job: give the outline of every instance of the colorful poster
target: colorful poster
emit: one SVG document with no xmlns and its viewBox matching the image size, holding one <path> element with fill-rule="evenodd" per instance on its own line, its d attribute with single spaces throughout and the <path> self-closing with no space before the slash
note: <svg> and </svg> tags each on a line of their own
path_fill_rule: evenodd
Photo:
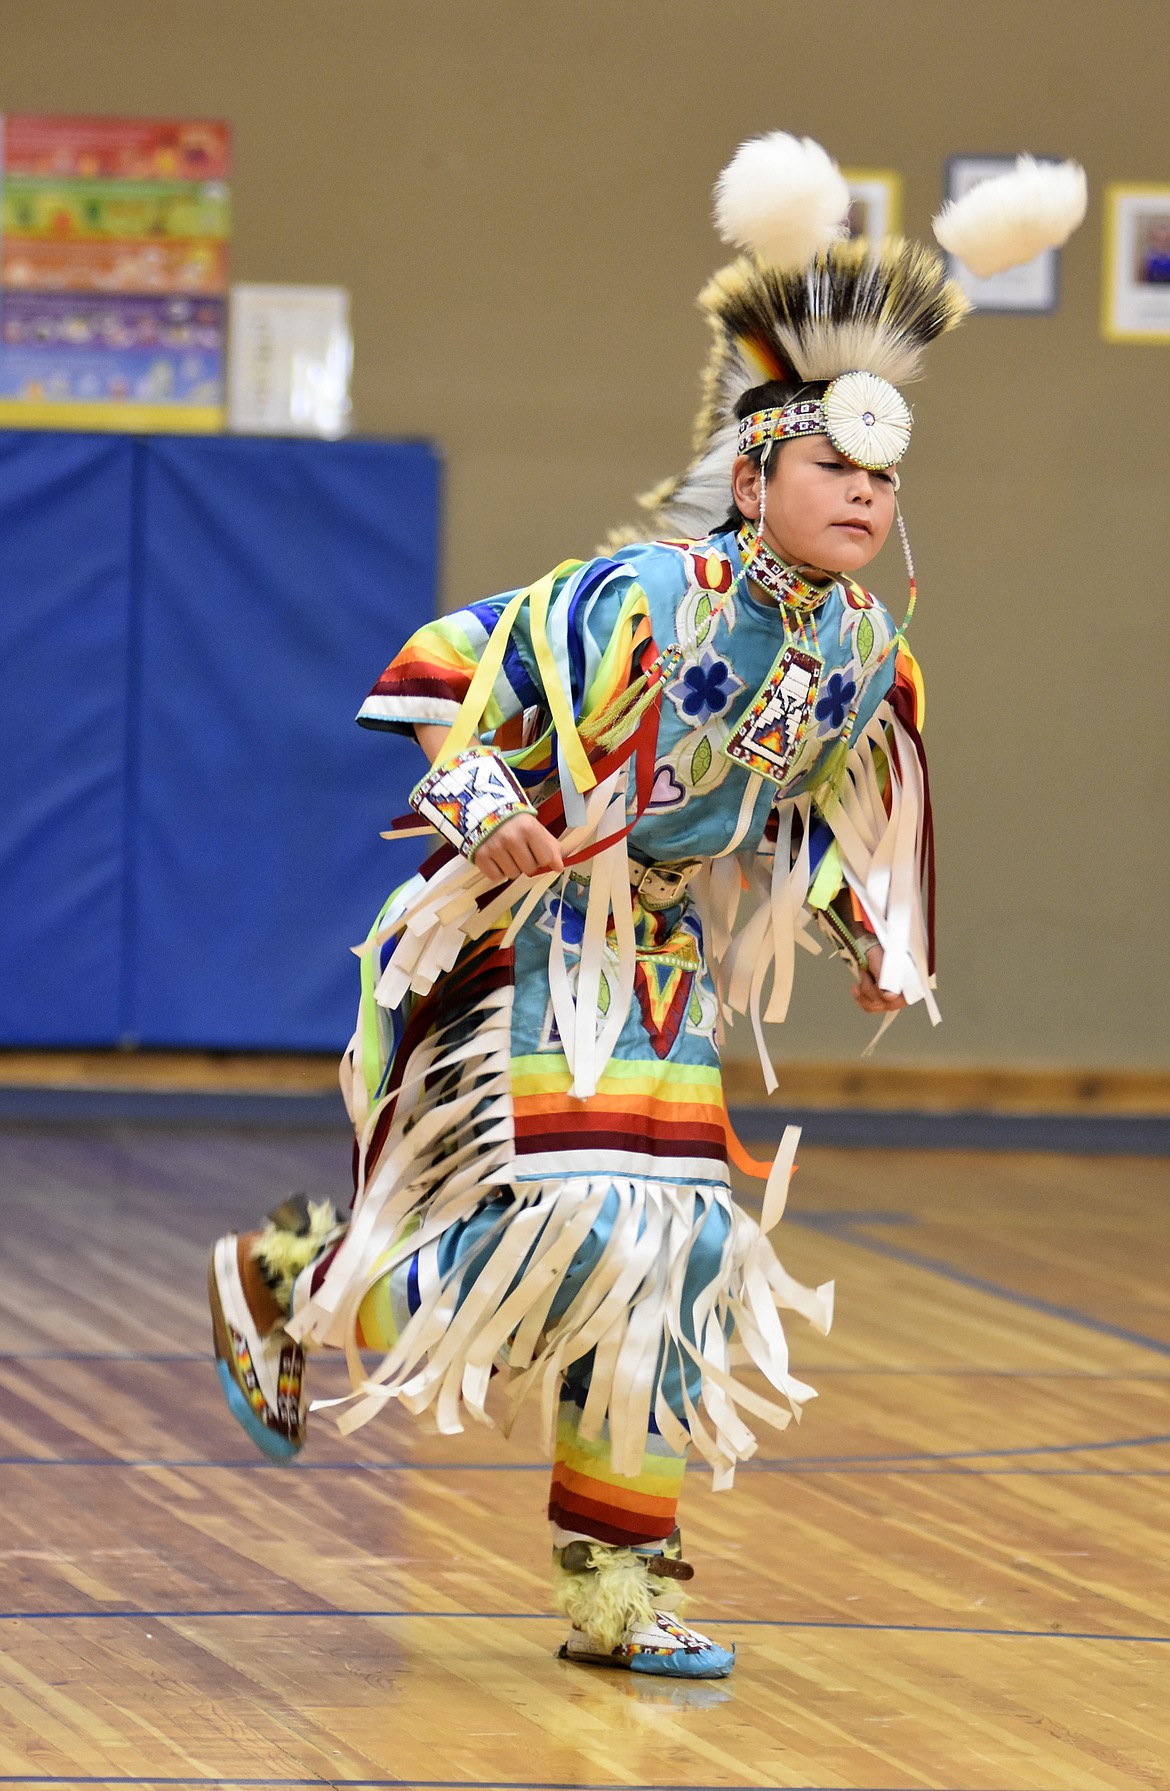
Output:
<svg viewBox="0 0 1170 1791">
<path fill-rule="evenodd" d="M 224 181 L 230 173 L 230 127 L 223 122 L 10 115 L 5 124 L 5 168 L 12 173 L 40 177 L 71 177 L 158 181 Z"/>
<path fill-rule="evenodd" d="M 228 283 L 227 242 L 139 241 L 62 241 L 22 239 L 5 243 L 0 254 L 4 289 L 52 292 L 165 293 L 224 296 Z"/>
<path fill-rule="evenodd" d="M 27 294 L 5 294 L 0 350 L 0 398 L 47 404 L 100 403 L 150 406 L 189 405 L 214 408 L 221 400 L 226 301 L 219 299 L 134 297 L 98 298 L 91 295 Z"/>
<path fill-rule="evenodd" d="M 226 299 L 228 280 L 230 129 L 219 122 L 18 116 L 4 118 L 0 227 L 0 424 L 139 430 L 213 431 L 223 427 Z"/>
<path fill-rule="evenodd" d="M 228 236 L 228 191 L 224 183 L 154 183 L 80 179 L 34 179 L 5 169 L 0 217 L 4 238 L 62 241 L 126 239 L 137 240 L 222 240 Z"/>
</svg>

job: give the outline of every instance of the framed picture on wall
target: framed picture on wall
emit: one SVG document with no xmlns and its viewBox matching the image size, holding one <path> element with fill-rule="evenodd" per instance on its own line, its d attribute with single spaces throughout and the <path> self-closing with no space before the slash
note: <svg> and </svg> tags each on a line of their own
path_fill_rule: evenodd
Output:
<svg viewBox="0 0 1170 1791">
<path fill-rule="evenodd" d="M 1170 185 L 1118 184 L 1107 189 L 1105 223 L 1103 334 L 1112 341 L 1170 343 Z"/>
<path fill-rule="evenodd" d="M 843 169 L 842 173 L 848 185 L 851 201 L 848 217 L 848 237 L 864 236 L 874 241 L 900 230 L 902 211 L 902 183 L 900 175 L 892 171 Z"/>
<path fill-rule="evenodd" d="M 1048 249 L 1025 264 L 987 278 L 978 278 L 953 257 L 949 257 L 951 274 L 978 311 L 1010 313 L 1049 313 L 1056 309 L 1059 296 L 1060 250 Z M 944 195 L 948 201 L 960 198 L 979 182 L 1012 170 L 1016 164 L 1016 156 L 954 156 L 947 162 Z"/>
</svg>

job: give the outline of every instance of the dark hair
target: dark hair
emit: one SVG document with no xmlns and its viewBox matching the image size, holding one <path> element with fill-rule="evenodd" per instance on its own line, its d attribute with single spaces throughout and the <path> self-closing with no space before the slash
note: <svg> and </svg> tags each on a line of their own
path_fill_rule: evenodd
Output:
<svg viewBox="0 0 1170 1791">
<path fill-rule="evenodd" d="M 797 398 L 817 399 L 823 395 L 828 382 L 822 381 L 801 382 L 794 380 L 773 380 L 749 389 L 736 403 L 734 413 L 738 421 L 758 410 L 782 407 Z M 737 531 L 746 520 L 732 497 L 729 513 L 717 532 Z M 748 458 L 760 466 L 766 448 L 762 445 L 749 451 Z"/>
</svg>

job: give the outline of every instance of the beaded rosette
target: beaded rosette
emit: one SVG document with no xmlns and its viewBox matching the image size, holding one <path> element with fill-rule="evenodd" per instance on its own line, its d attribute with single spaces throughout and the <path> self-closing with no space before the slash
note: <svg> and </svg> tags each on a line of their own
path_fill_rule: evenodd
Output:
<svg viewBox="0 0 1170 1791">
<path fill-rule="evenodd" d="M 492 750 L 478 745 L 469 747 L 450 760 L 433 766 L 410 794 L 409 807 L 468 859 L 500 825 L 520 814 L 535 814 L 534 808 L 503 759 Z"/>
</svg>

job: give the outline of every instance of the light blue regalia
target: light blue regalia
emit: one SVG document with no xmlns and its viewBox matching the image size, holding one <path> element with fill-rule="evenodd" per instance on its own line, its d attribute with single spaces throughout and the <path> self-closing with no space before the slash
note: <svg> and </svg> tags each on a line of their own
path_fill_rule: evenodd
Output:
<svg viewBox="0 0 1170 1791">
<path fill-rule="evenodd" d="M 451 726 L 495 745 L 576 862 L 570 870 L 496 887 L 450 852 L 392 898 L 370 938 L 347 1092 L 360 1146 L 359 1191 L 351 1233 L 293 1325 L 294 1335 L 351 1349 L 358 1402 L 342 1416 L 348 1429 L 395 1396 L 457 1430 L 465 1412 L 483 1418 L 489 1376 L 503 1364 L 513 1405 L 535 1390 L 550 1420 L 563 1385 L 579 1410 L 583 1439 L 606 1438 L 618 1474 L 638 1475 L 650 1438 L 675 1452 L 693 1442 L 724 1482 L 755 1445 L 737 1406 L 782 1424 L 812 1391 L 790 1376 L 778 1305 L 828 1325 L 831 1289 L 804 1290 L 783 1271 L 767 1235 L 781 1212 L 796 1139 L 790 1128 L 769 1178 L 761 1223 L 732 1201 L 719 1039 L 734 1015 L 748 1016 L 773 1087 L 762 1026 L 786 1011 L 797 944 L 820 950 L 809 924 L 821 914 L 854 912 L 885 948 L 885 985 L 933 1005 L 920 883 L 925 805 L 913 715 L 915 682 L 886 609 L 847 578 L 806 613 L 785 612 L 749 587 L 732 531 L 693 542 L 635 545 L 612 559 L 568 564 L 537 586 L 477 604 L 418 631 L 378 681 L 359 717 L 373 727 Z M 784 1403 L 754 1393 L 730 1372 L 733 1334 Z M 355 1353 L 358 1343 L 385 1346 L 383 1369 L 367 1380 Z M 826 787 L 826 769 L 843 738 L 850 749 L 836 790 Z"/>
</svg>

